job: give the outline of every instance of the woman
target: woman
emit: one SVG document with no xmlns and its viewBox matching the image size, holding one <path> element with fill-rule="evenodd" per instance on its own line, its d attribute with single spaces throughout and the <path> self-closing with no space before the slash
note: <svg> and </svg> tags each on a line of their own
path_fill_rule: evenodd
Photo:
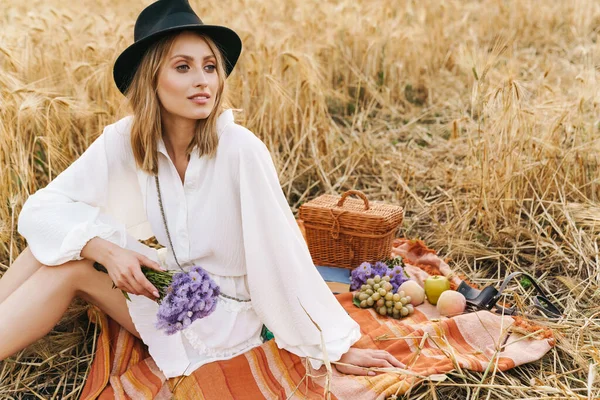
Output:
<svg viewBox="0 0 600 400">
<path fill-rule="evenodd" d="M 329 359 L 364 367 L 403 366 L 387 352 L 350 348 L 360 337 L 360 327 L 343 310 L 314 267 L 300 231 L 283 194 L 268 150 L 256 136 L 234 122 L 232 111 L 225 109 L 225 80 L 234 67 L 242 49 L 238 34 L 225 27 L 204 25 L 185 0 L 159 0 L 142 11 L 135 24 L 135 42 L 118 57 L 113 70 L 117 87 L 128 99 L 134 114 L 106 127 L 102 135 L 70 167 L 27 200 L 19 217 L 19 232 L 27 239 L 29 247 L 20 255 L 0 281 L 0 361 L 44 336 L 58 321 L 76 295 L 96 305 L 143 342 L 166 377 L 188 375 L 207 362 L 231 358 L 261 344 L 261 329 L 264 323 L 273 332 L 278 346 L 302 357 L 309 357 L 314 368 L 322 366 L 321 335 L 307 314 L 321 326 Z M 197 264 L 203 267 L 218 284 L 223 294 L 214 313 L 171 336 L 155 329 L 158 292 L 140 271 L 142 265 L 155 269 L 185 269 Z M 137 241 L 153 236 L 169 251 L 162 265 L 155 251 Z M 338 366 L 341 373 L 370 374 L 365 368 Z M 108 274 L 95 271 L 93 262 L 104 264 Z M 130 303 L 113 285 L 132 294 Z"/>
</svg>

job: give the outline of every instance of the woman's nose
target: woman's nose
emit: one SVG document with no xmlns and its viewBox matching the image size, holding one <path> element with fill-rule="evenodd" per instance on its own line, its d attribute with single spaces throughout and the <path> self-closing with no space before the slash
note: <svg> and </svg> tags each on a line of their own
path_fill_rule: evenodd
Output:
<svg viewBox="0 0 600 400">
<path fill-rule="evenodd" d="M 196 87 L 201 86 L 207 86 L 208 82 L 205 75 L 204 71 L 200 70 L 197 75 L 195 81 L 195 85 Z"/>
</svg>

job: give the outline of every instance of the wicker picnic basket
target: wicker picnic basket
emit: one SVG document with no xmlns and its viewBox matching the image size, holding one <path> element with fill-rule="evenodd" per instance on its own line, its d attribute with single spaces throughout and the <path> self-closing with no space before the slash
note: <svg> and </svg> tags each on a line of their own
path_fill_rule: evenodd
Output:
<svg viewBox="0 0 600 400">
<path fill-rule="evenodd" d="M 329 195 L 323 195 L 302 205 L 299 210 L 299 217 L 304 223 L 308 247 L 315 265 L 355 268 L 363 262 L 373 262 L 390 258 L 393 238 L 403 218 L 403 208 L 399 206 L 370 202 L 362 192 L 350 189 L 341 196 Z M 351 195 L 357 195 L 361 199 L 347 198 Z"/>
</svg>

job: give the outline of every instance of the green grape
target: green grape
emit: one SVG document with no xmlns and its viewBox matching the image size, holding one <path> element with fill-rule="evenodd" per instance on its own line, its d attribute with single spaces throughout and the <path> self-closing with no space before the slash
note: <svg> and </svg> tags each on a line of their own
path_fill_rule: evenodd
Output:
<svg viewBox="0 0 600 400">
<path fill-rule="evenodd" d="M 406 296 L 404 291 L 399 291 L 398 294 L 399 294 L 401 298 Z"/>
<path fill-rule="evenodd" d="M 389 282 L 391 278 L 391 277 L 387 275 L 383 277 L 383 280 L 387 282 Z"/>
<path fill-rule="evenodd" d="M 405 307 L 408 309 L 409 313 L 409 315 L 414 313 L 414 306 L 411 304 L 407 304 Z"/>
<path fill-rule="evenodd" d="M 368 281 L 366 281 L 368 285 L 373 286 L 375 284 L 374 279 L 370 278 L 368 279 L 366 280 Z"/>
<path fill-rule="evenodd" d="M 362 300 L 360 304 L 361 309 L 362 308 L 366 308 L 368 307 L 367 302 L 366 300 Z"/>
<path fill-rule="evenodd" d="M 389 301 L 393 300 L 393 296 L 394 296 L 393 294 L 388 292 L 385 296 L 385 299 Z"/>
<path fill-rule="evenodd" d="M 401 311 L 395 307 L 392 310 L 393 315 L 396 316 L 400 316 Z"/>
<path fill-rule="evenodd" d="M 381 277 L 380 275 L 376 275 L 373 279 L 374 279 L 375 283 L 379 284 L 381 281 Z"/>
<path fill-rule="evenodd" d="M 394 308 L 398 310 L 399 311 L 401 310 L 403 306 L 402 303 L 398 302 L 396 302 L 394 306 Z"/>
<path fill-rule="evenodd" d="M 387 295 L 387 291 L 383 288 L 380 288 L 378 291 L 379 294 L 383 297 L 385 297 Z"/>
<path fill-rule="evenodd" d="M 393 294 L 393 296 L 392 300 L 395 302 L 399 302 L 401 298 L 401 296 L 400 295 L 396 293 L 397 294 Z"/>
<path fill-rule="evenodd" d="M 408 309 L 406 307 L 402 307 L 401 312 L 401 314 L 403 317 L 408 315 L 409 313 Z"/>
<path fill-rule="evenodd" d="M 361 293 L 359 296 L 359 300 L 361 301 L 366 300 L 369 296 L 369 295 L 365 293 Z"/>
<path fill-rule="evenodd" d="M 387 315 L 387 311 L 386 307 L 380 307 L 378 311 L 380 314 L 384 316 Z"/>
<path fill-rule="evenodd" d="M 367 287 L 365 286 L 367 285 L 363 284 L 360 289 L 361 291 L 365 291 Z"/>
<path fill-rule="evenodd" d="M 394 306 L 394 303 L 391 301 L 386 301 L 385 303 L 386 307 L 390 307 L 390 308 Z"/>
<path fill-rule="evenodd" d="M 408 303 L 410 303 L 412 299 L 410 295 L 409 297 L 407 294 L 406 298 Z"/>
<path fill-rule="evenodd" d="M 402 297 L 400 301 L 401 301 L 402 304 L 407 304 L 408 302 L 408 301 L 407 297 Z"/>
<path fill-rule="evenodd" d="M 366 294 L 370 296 L 371 295 L 375 292 L 371 289 L 367 289 L 365 292 Z"/>
<path fill-rule="evenodd" d="M 376 283 L 376 284 L 373 285 L 373 289 L 374 291 L 378 291 L 379 290 L 381 286 L 380 285 Z"/>
<path fill-rule="evenodd" d="M 377 292 L 376 292 L 371 295 L 371 297 L 372 297 L 374 301 L 378 301 L 381 297 L 381 295 Z"/>
<path fill-rule="evenodd" d="M 372 297 L 369 297 L 366 301 L 368 306 L 371 307 L 373 306 L 375 302 Z"/>
<path fill-rule="evenodd" d="M 385 304 L 385 300 L 380 298 L 376 303 L 377 307 L 383 307 Z"/>
<path fill-rule="evenodd" d="M 384 287 L 387 291 L 392 292 L 393 290 L 393 285 L 391 283 L 387 282 Z"/>
</svg>

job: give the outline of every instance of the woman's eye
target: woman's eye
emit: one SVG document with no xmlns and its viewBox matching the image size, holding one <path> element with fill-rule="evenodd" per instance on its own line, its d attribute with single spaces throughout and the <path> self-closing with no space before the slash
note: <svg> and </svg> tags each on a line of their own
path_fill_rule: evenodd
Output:
<svg viewBox="0 0 600 400">
<path fill-rule="evenodd" d="M 216 70 L 216 66 L 214 65 L 208 65 L 204 68 L 206 69 L 210 72 L 214 72 Z"/>
<path fill-rule="evenodd" d="M 181 72 L 184 72 L 188 70 L 189 70 L 189 66 L 185 64 L 181 65 L 180 65 L 176 67 L 176 71 L 177 70 Z"/>
</svg>

